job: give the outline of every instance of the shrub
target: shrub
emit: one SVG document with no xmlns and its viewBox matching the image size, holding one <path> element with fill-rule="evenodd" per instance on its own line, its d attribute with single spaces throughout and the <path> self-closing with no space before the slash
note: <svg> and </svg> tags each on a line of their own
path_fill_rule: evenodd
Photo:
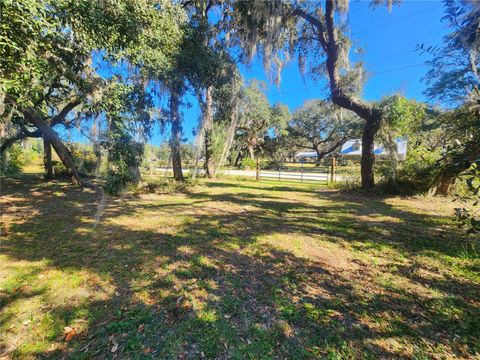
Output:
<svg viewBox="0 0 480 360">
<path fill-rule="evenodd" d="M 262 168 L 265 169 L 277 170 L 282 167 L 283 163 L 282 161 L 276 160 L 271 160 L 266 163 L 267 164 L 262 165 Z M 256 165 L 255 166 L 256 168 Z"/>
<path fill-rule="evenodd" d="M 360 174 L 356 172 L 352 172 L 352 173 L 343 176 L 343 181 L 338 181 L 333 184 L 334 187 L 343 190 L 349 191 L 353 190 L 357 190 L 361 188 L 361 179 Z"/>
<path fill-rule="evenodd" d="M 97 158 L 93 150 L 79 144 L 75 143 L 69 143 L 67 145 L 70 152 L 74 160 L 75 165 L 82 174 L 93 175 L 95 171 L 97 162 Z"/>
<path fill-rule="evenodd" d="M 118 195 L 127 189 L 134 179 L 132 177 L 127 171 L 123 172 L 124 171 L 109 171 L 106 178 L 106 182 L 104 187 L 105 192 L 110 195 Z"/>
<path fill-rule="evenodd" d="M 386 192 L 398 192 L 406 194 L 427 193 L 433 186 L 439 170 L 437 162 L 439 157 L 438 151 L 432 151 L 424 146 L 418 146 L 408 150 L 406 160 L 398 163 L 396 173 L 393 161 L 386 161 L 377 163 L 375 171 L 380 177 L 380 184 Z"/>
<path fill-rule="evenodd" d="M 0 160 L 0 174 L 3 176 L 13 175 L 19 173 L 22 167 L 26 164 L 26 160 L 21 145 L 15 144 L 7 150 L 5 155 Z"/>
<path fill-rule="evenodd" d="M 178 182 L 170 178 L 162 178 L 160 179 L 151 180 L 142 185 L 139 189 L 140 192 L 145 193 L 165 193 L 186 192 L 190 191 L 194 186 L 198 184 L 198 181 L 191 178 L 186 178 L 184 182 Z"/>
<path fill-rule="evenodd" d="M 453 195 L 455 201 L 460 204 L 455 210 L 456 219 L 460 227 L 463 227 L 467 229 L 467 233 L 472 234 L 480 233 L 480 161 L 474 164 L 462 174 L 458 178 L 455 185 Z"/>
<path fill-rule="evenodd" d="M 241 169 L 255 169 L 256 167 L 256 162 L 254 159 L 248 158 L 244 158 L 241 163 L 240 166 Z"/>
</svg>

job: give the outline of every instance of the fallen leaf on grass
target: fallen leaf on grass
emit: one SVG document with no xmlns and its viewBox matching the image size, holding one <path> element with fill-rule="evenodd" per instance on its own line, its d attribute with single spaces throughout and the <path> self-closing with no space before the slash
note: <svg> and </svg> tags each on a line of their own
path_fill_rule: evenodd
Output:
<svg viewBox="0 0 480 360">
<path fill-rule="evenodd" d="M 65 341 L 67 341 L 67 342 L 71 341 L 76 334 L 77 334 L 76 330 L 73 327 L 67 326 L 65 328 L 64 326 Z"/>
<path fill-rule="evenodd" d="M 152 349 L 148 347 L 144 349 L 143 348 L 143 353 L 146 355 L 152 352 Z"/>
<path fill-rule="evenodd" d="M 113 346 L 111 349 L 111 352 L 114 353 L 118 350 L 119 344 L 114 340 L 112 340 Z"/>
</svg>

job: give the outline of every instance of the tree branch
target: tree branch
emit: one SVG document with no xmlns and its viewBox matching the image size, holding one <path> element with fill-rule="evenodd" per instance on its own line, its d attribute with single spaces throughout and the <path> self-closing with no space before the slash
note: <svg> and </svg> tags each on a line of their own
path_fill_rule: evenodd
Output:
<svg viewBox="0 0 480 360">
<path fill-rule="evenodd" d="M 9 148 L 16 142 L 20 140 L 22 140 L 28 137 L 31 137 L 38 138 L 42 137 L 42 133 L 38 129 L 34 131 L 30 131 L 24 126 L 26 125 L 20 125 L 20 132 L 19 132 L 15 135 L 9 138 L 6 138 L 0 147 L 0 153 L 4 152 Z"/>
<path fill-rule="evenodd" d="M 71 177 L 72 183 L 76 185 L 81 185 L 82 181 L 79 173 L 75 165 L 72 157 L 70 153 L 67 148 L 57 134 L 45 120 L 32 108 L 28 107 L 22 111 L 26 118 L 33 124 L 42 132 L 44 139 L 47 139 L 51 144 L 55 150 L 60 159 L 65 166 Z"/>
<path fill-rule="evenodd" d="M 318 29 L 318 37 L 322 46 L 323 50 L 326 51 L 327 49 L 327 42 L 324 35 L 324 26 L 323 24 L 320 20 L 313 16 L 307 13 L 303 10 L 299 8 L 297 8 L 292 12 L 292 16 L 297 16 L 302 18 L 308 22 Z"/>
<path fill-rule="evenodd" d="M 52 126 L 56 125 L 64 121 L 65 118 L 71 110 L 72 110 L 82 102 L 78 99 L 73 99 L 75 100 L 70 101 L 61 111 L 50 120 L 49 125 Z"/>
<path fill-rule="evenodd" d="M 335 28 L 334 18 L 335 14 L 335 5 L 333 0 L 326 0 L 326 6 L 325 15 L 326 31 L 328 36 L 328 40 L 326 48 L 326 56 L 327 54 L 326 66 L 330 81 L 330 87 L 332 100 L 335 104 L 352 111 L 368 122 L 374 120 L 374 112 L 372 106 L 361 100 L 350 95 L 345 94 L 340 84 L 339 44 L 338 35 Z M 375 114 L 377 118 L 380 118 L 379 114 Z"/>
<path fill-rule="evenodd" d="M 22 133 L 19 133 L 9 138 L 6 138 L 0 147 L 0 153 L 2 153 L 8 149 L 10 147 L 17 141 L 21 140 L 27 137 L 26 135 Z"/>
<path fill-rule="evenodd" d="M 208 13 L 211 8 L 211 7 L 215 5 L 215 0 L 212 0 L 208 1 L 205 11 L 206 14 L 208 14 Z"/>
</svg>

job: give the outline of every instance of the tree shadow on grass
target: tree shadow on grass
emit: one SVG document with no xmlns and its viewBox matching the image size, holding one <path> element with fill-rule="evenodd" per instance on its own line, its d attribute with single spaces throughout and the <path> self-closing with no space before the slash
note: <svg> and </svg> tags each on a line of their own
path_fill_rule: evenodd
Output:
<svg viewBox="0 0 480 360">
<path fill-rule="evenodd" d="M 450 296 L 437 298 L 419 291 L 409 293 L 394 283 L 399 280 L 440 288 L 438 281 L 423 277 L 406 276 L 402 269 L 387 266 L 381 271 L 397 276 L 393 281 L 378 285 L 378 270 L 347 259 L 348 269 L 335 267 L 325 255 L 314 260 L 294 256 L 291 252 L 258 241 L 259 237 L 272 235 L 299 236 L 321 236 L 321 240 L 338 244 L 347 243 L 359 251 L 368 248 L 356 244 L 382 244 L 412 257 L 420 250 L 444 251 L 434 240 L 421 245 L 406 235 L 404 222 L 411 215 L 424 224 L 423 237 L 431 236 L 435 222 L 427 215 L 412 214 L 375 200 L 375 210 L 365 212 L 358 199 L 336 200 L 325 195 L 326 203 L 313 205 L 303 199 L 290 200 L 286 197 L 257 195 L 246 192 L 210 194 L 204 191 L 149 202 L 135 197 L 117 200 L 107 206 L 103 221 L 93 230 L 92 217 L 96 209 L 97 194 L 65 189 L 61 185 L 46 189 L 41 186 L 32 193 L 27 186 L 15 184 L 5 192 L 12 199 L 8 206 L 23 206 L 24 218 L 8 228 L 1 251 L 11 259 L 33 261 L 48 260 L 48 266 L 65 272 L 82 271 L 100 275 L 114 288 L 102 299 L 90 299 L 81 305 L 49 306 L 49 315 L 56 319 L 50 342 L 60 335 L 63 328 L 76 318 L 79 308 L 88 325 L 65 350 L 17 349 L 17 356 L 92 358 L 128 357 L 165 358 L 315 358 L 334 355 L 348 357 L 389 357 L 430 355 L 442 351 L 449 355 L 472 356 L 480 339 L 478 326 L 473 320 L 480 314 L 475 304 L 480 298 L 476 288 L 465 297 L 462 290 L 470 284 L 453 277 L 442 288 Z M 140 229 L 121 222 L 124 217 L 144 220 L 142 211 L 172 218 L 185 217 L 173 234 L 154 228 Z M 367 226 L 354 217 L 383 212 L 396 221 L 382 220 L 374 226 Z M 14 301 L 29 300 L 28 294 L 20 294 Z M 88 292 L 101 291 L 92 285 Z"/>
</svg>

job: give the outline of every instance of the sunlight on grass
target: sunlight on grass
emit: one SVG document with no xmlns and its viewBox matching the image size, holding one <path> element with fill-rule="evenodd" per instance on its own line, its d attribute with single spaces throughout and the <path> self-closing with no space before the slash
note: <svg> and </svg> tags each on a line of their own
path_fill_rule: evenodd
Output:
<svg viewBox="0 0 480 360">
<path fill-rule="evenodd" d="M 66 346 L 56 342 L 62 335 L 66 326 L 74 328 L 77 334 L 81 334 L 87 330 L 91 319 L 91 313 L 89 307 L 92 303 L 105 301 L 113 295 L 113 286 L 106 281 L 90 271 L 69 269 L 59 270 L 51 267 L 48 261 L 14 261 L 2 255 L 0 259 L 2 274 L 0 282 L 2 311 L 1 315 L 2 325 L 0 329 L 2 333 L 1 345 L 8 351 L 23 358 L 23 355 L 48 352 Z"/>
<path fill-rule="evenodd" d="M 7 183 L 3 204 L 5 210 L 0 274 L 2 303 L 1 352 L 17 358 L 51 357 L 92 358 L 109 357 L 113 348 L 124 357 L 179 358 L 294 358 L 429 357 L 434 354 L 446 357 L 469 357 L 479 351 L 480 330 L 474 319 L 478 318 L 480 297 L 479 258 L 475 242 L 463 240 L 450 221 L 451 204 L 434 199 L 412 198 L 385 198 L 343 194 L 309 185 L 233 180 L 206 181 L 188 194 L 127 194 L 121 198 L 108 198 L 100 225 L 93 228 L 98 196 L 93 192 L 73 189 L 60 182 L 48 185 L 32 178 L 30 184 Z M 75 328 L 75 336 L 66 341 L 65 327 Z"/>
</svg>

